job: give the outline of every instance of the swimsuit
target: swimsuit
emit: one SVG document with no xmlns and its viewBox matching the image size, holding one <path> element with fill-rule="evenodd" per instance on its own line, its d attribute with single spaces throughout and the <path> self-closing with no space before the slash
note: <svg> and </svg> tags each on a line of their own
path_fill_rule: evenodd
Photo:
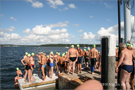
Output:
<svg viewBox="0 0 135 90">
<path fill-rule="evenodd" d="M 26 71 L 27 70 L 31 69 L 31 67 L 27 65 L 25 67 Z"/>
<path fill-rule="evenodd" d="M 59 67 L 60 63 L 60 62 L 58 62 L 57 64 Z"/>
<path fill-rule="evenodd" d="M 23 75 L 19 74 L 19 77 L 23 77 Z"/>
<path fill-rule="evenodd" d="M 77 64 L 81 64 L 82 58 L 83 57 L 78 57 L 78 59 Z"/>
<path fill-rule="evenodd" d="M 69 63 L 67 60 L 66 63 Z"/>
<path fill-rule="evenodd" d="M 94 66 L 95 66 L 96 62 L 96 58 L 91 58 L 91 65 Z"/>
<path fill-rule="evenodd" d="M 85 51 L 85 56 L 84 55 L 85 61 L 86 62 L 88 62 L 89 59 L 85 57 L 87 57 L 88 57 Z"/>
<path fill-rule="evenodd" d="M 129 73 L 133 71 L 133 65 L 124 65 L 123 64 L 122 69 L 128 72 Z"/>
<path fill-rule="evenodd" d="M 116 57 L 116 61 L 118 61 L 118 57 Z"/>
<path fill-rule="evenodd" d="M 76 57 L 70 57 L 70 59 L 73 63 L 76 59 Z"/>
<path fill-rule="evenodd" d="M 64 67 L 64 64 L 60 64 L 60 67 Z"/>
<path fill-rule="evenodd" d="M 53 63 L 49 63 L 50 67 L 53 67 Z"/>
<path fill-rule="evenodd" d="M 32 64 L 31 65 L 34 69 L 34 64 Z"/>
<path fill-rule="evenodd" d="M 43 65 L 41 66 L 45 68 L 45 65 Z"/>
</svg>

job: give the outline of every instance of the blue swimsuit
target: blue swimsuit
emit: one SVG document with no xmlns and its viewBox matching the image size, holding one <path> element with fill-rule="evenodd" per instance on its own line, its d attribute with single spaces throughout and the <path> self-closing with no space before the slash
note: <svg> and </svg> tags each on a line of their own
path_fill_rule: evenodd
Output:
<svg viewBox="0 0 135 90">
<path fill-rule="evenodd" d="M 129 73 L 133 71 L 133 65 L 124 65 L 123 64 L 122 69 L 127 71 Z"/>
</svg>

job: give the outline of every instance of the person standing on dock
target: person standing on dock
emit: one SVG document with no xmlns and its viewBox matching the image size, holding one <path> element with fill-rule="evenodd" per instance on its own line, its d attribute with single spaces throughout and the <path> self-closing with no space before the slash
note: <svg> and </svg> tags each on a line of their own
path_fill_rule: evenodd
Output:
<svg viewBox="0 0 135 90">
<path fill-rule="evenodd" d="M 65 67 L 64 65 L 65 71 L 67 74 L 68 70 L 69 59 L 67 59 L 67 52 L 66 50 L 65 57 Z"/>
<path fill-rule="evenodd" d="M 49 55 L 47 55 L 47 70 L 48 76 L 49 78 L 49 73 L 50 67 L 49 62 L 50 64 Z"/>
<path fill-rule="evenodd" d="M 78 55 L 77 68 L 77 73 L 79 73 L 79 69 L 81 74 L 82 71 L 82 65 L 81 64 L 83 55 L 83 51 L 79 46 L 78 44 L 77 47 Z"/>
<path fill-rule="evenodd" d="M 63 52 L 62 57 L 59 58 L 60 66 L 60 72 L 61 74 L 63 69 L 64 71 L 64 65 L 65 67 L 64 63 L 65 57 L 64 59 L 64 54 Z"/>
<path fill-rule="evenodd" d="M 67 73 L 68 75 L 71 69 L 71 65 L 73 65 L 73 73 L 72 73 L 74 76 L 75 66 L 76 61 L 77 63 L 78 57 L 78 53 L 77 49 L 74 48 L 74 45 L 71 45 L 71 48 L 68 50 L 67 55 L 67 60 L 69 56 L 69 60 L 68 73 Z"/>
<path fill-rule="evenodd" d="M 51 79 L 53 79 L 53 63 L 54 55 L 52 51 L 51 51 L 49 55 L 50 63 L 50 74 L 49 74 Z"/>
<path fill-rule="evenodd" d="M 57 66 L 58 60 L 57 61 L 58 56 L 58 52 L 57 51 L 55 56 L 54 54 L 55 59 L 54 57 L 55 63 L 55 71 L 59 71 L 57 70 L 58 64 Z"/>
<path fill-rule="evenodd" d="M 39 61 L 38 61 L 39 65 L 38 72 L 38 77 L 40 72 L 41 66 L 41 64 L 39 62 L 41 62 L 41 56 L 42 52 L 39 53 L 35 55 L 38 57 Z"/>
<path fill-rule="evenodd" d="M 98 58 L 98 51 L 95 47 L 97 46 L 94 44 L 93 43 L 93 47 L 90 52 L 91 54 L 91 74 L 95 74 L 92 72 L 94 72 L 94 68 L 97 60 Z"/>
<path fill-rule="evenodd" d="M 116 68 L 115 69 L 117 73 L 118 71 L 118 67 L 121 65 L 120 79 L 122 90 L 130 90 L 130 86 L 129 81 L 131 73 L 133 70 L 133 61 L 132 63 L 133 52 L 129 50 L 126 48 L 126 44 L 122 43 L 121 43 L 119 47 L 120 47 L 121 50 L 120 59 Z"/>
<path fill-rule="evenodd" d="M 41 69 L 42 73 L 43 77 L 42 75 L 43 81 L 41 82 L 45 82 L 46 77 L 45 72 L 46 60 L 46 56 L 45 55 L 47 54 L 42 53 L 41 56 L 41 66 L 42 64 Z"/>
<path fill-rule="evenodd" d="M 30 58 L 31 55 L 26 52 L 24 57 L 21 61 L 21 63 L 25 66 L 25 70 L 24 81 L 27 82 L 26 80 L 27 74 L 28 76 L 28 80 L 30 83 L 30 72 L 29 74 L 31 67 L 29 66 L 30 60 L 29 62 Z M 25 65 L 24 63 L 25 61 Z"/>
<path fill-rule="evenodd" d="M 34 79 L 32 75 L 33 75 L 33 71 L 35 67 L 35 64 L 34 53 L 32 53 L 30 58 L 31 70 L 31 78 L 32 82 Z"/>
<path fill-rule="evenodd" d="M 120 48 L 116 47 L 116 63 L 115 68 L 117 66 L 118 62 L 118 54 L 119 50 L 118 49 Z"/>
<path fill-rule="evenodd" d="M 90 52 L 86 51 L 86 49 L 84 49 L 84 55 L 85 63 L 85 67 L 88 68 L 88 63 L 89 59 L 90 55 L 89 57 L 89 53 Z"/>
</svg>

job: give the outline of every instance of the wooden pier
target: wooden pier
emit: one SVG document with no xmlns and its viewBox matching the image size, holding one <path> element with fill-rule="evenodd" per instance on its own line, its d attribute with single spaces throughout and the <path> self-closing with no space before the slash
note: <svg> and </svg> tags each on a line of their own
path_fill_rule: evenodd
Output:
<svg viewBox="0 0 135 90">
<path fill-rule="evenodd" d="M 85 81 L 93 79 L 97 80 L 101 82 L 101 75 L 98 69 L 95 69 L 95 72 L 94 70 L 95 74 L 91 74 L 91 73 L 90 69 L 84 69 L 81 71 L 83 72 L 78 74 L 76 73 L 75 72 L 73 76 L 71 72 L 69 75 L 65 73 L 60 73 L 58 76 L 58 88 L 61 89 L 74 89 L 85 82 Z M 115 85 L 117 82 L 117 75 L 115 72 Z"/>
</svg>

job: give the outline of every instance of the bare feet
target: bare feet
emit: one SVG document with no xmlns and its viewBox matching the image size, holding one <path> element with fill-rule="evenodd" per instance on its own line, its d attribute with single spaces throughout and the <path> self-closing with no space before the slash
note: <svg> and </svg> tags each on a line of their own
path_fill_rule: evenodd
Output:
<svg viewBox="0 0 135 90">
<path fill-rule="evenodd" d="M 28 83 L 31 84 L 31 82 Z"/>
<path fill-rule="evenodd" d="M 18 83 L 17 82 L 13 85 L 17 85 Z"/>
<path fill-rule="evenodd" d="M 24 82 L 27 82 L 25 79 Z"/>
<path fill-rule="evenodd" d="M 40 83 L 45 82 L 45 80 L 44 80 Z"/>
</svg>

